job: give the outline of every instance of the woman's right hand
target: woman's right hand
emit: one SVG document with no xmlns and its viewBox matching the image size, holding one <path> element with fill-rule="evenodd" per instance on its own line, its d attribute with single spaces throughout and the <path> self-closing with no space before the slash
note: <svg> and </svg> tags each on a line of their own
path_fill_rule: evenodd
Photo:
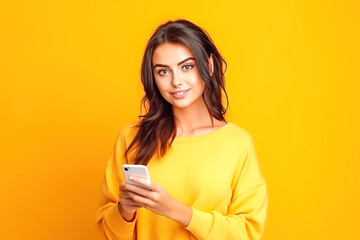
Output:
<svg viewBox="0 0 360 240">
<path fill-rule="evenodd" d="M 132 200 L 128 194 L 127 190 L 125 189 L 126 183 L 124 182 L 122 182 L 119 189 L 119 201 L 118 208 L 121 215 L 125 220 L 129 222 L 134 220 L 136 211 L 139 207 L 140 208 L 142 207 L 136 203 L 136 202 Z"/>
</svg>

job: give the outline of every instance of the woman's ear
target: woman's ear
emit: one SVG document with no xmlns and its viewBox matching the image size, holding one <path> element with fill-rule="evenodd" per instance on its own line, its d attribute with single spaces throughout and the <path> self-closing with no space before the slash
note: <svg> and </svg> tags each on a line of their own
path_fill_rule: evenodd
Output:
<svg viewBox="0 0 360 240">
<path fill-rule="evenodd" d="M 209 58 L 208 60 L 208 64 L 210 75 L 211 76 L 213 75 L 214 69 L 213 54 L 211 53 Z"/>
</svg>

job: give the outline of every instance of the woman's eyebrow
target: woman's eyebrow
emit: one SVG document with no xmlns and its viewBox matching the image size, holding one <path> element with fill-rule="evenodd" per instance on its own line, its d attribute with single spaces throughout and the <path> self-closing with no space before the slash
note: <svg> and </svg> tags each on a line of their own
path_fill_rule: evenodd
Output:
<svg viewBox="0 0 360 240">
<path fill-rule="evenodd" d="M 183 60 L 177 64 L 178 66 L 189 60 L 195 60 L 195 58 L 191 57 L 189 57 Z"/>
<path fill-rule="evenodd" d="M 195 60 L 195 58 L 191 57 L 189 57 L 183 60 L 178 63 L 177 62 L 177 66 L 178 66 L 189 60 Z M 155 69 L 157 67 L 170 67 L 168 65 L 160 64 L 156 64 L 152 67 Z"/>
</svg>

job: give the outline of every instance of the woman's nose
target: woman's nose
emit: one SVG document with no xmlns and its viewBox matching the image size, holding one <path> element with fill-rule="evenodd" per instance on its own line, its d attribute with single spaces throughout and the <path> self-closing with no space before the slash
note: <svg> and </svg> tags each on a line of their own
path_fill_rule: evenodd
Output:
<svg viewBox="0 0 360 240">
<path fill-rule="evenodd" d="M 183 80 L 182 79 L 181 74 L 177 73 L 174 73 L 173 76 L 172 83 L 174 87 L 178 87 L 182 85 L 183 84 Z"/>
</svg>

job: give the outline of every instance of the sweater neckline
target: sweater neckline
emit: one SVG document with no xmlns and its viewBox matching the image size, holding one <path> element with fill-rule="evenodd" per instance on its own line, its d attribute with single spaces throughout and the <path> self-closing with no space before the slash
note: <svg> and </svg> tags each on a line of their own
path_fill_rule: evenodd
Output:
<svg viewBox="0 0 360 240">
<path fill-rule="evenodd" d="M 211 138 L 217 136 L 221 134 L 233 124 L 229 122 L 229 123 L 226 124 L 218 128 L 211 132 L 200 135 L 195 136 L 191 136 L 175 137 L 173 143 L 188 142 L 189 142 L 199 141 Z"/>
</svg>

